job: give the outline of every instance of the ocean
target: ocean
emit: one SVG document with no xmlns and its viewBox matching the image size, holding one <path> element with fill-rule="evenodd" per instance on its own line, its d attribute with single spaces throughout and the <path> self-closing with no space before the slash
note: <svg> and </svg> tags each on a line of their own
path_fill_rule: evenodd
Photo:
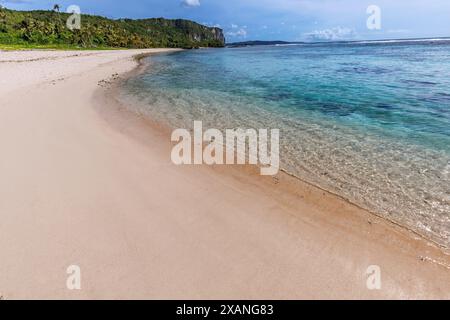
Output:
<svg viewBox="0 0 450 320">
<path fill-rule="evenodd" d="M 126 81 L 120 95 L 133 105 L 135 111 L 175 128 L 192 128 L 194 120 L 202 120 L 205 128 L 255 128 L 280 129 L 280 154 L 281 168 L 288 173 L 343 197 L 353 203 L 417 232 L 442 245 L 450 247 L 450 41 L 420 40 L 409 42 L 388 41 L 384 42 L 338 43 L 193 50 L 147 57 L 148 66 L 144 72 Z"/>
</svg>

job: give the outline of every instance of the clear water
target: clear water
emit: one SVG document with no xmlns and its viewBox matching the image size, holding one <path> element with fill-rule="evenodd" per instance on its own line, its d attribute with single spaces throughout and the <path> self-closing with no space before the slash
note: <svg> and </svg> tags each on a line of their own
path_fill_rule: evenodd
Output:
<svg viewBox="0 0 450 320">
<path fill-rule="evenodd" d="M 129 80 L 124 86 L 123 98 L 134 100 L 137 111 L 174 127 L 191 128 L 194 120 L 202 120 L 205 127 L 220 128 L 279 128 L 281 132 L 281 165 L 284 170 L 300 178 L 340 195 L 354 203 L 406 226 L 446 246 L 450 246 L 450 42 L 430 42 L 411 43 L 336 44 L 203 50 L 188 51 L 148 58 L 149 67 L 144 73 Z"/>
</svg>

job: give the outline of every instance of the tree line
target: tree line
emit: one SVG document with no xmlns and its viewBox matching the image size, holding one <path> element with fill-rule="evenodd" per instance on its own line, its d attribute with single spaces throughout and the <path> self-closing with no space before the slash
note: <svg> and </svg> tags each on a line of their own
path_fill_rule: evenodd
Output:
<svg viewBox="0 0 450 320">
<path fill-rule="evenodd" d="M 18 11 L 0 8 L 0 44 L 13 45 L 61 45 L 85 48 L 99 48 L 103 47 L 120 48 L 143 48 L 164 47 L 185 48 L 208 47 L 222 47 L 226 43 L 221 29 L 207 27 L 188 20 L 170 20 L 161 18 L 136 20 L 128 19 L 115 20 L 93 15 L 81 15 L 81 28 L 72 30 L 66 27 L 66 22 L 70 14 L 60 12 L 60 5 L 55 5 L 51 11 Z"/>
</svg>

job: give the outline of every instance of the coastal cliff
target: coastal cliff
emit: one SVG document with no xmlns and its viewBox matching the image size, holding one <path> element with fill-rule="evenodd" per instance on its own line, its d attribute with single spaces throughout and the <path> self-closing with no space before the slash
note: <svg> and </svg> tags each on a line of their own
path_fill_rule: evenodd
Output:
<svg viewBox="0 0 450 320">
<path fill-rule="evenodd" d="M 102 17 L 82 14 L 80 17 L 81 25 L 80 29 L 71 30 L 66 27 L 66 22 L 69 18 L 70 14 L 53 11 L 18 11 L 0 8 L 0 45 L 20 46 L 31 47 L 36 46 L 55 47 L 106 48 L 187 48 L 210 47 L 222 47 L 226 44 L 223 31 L 219 28 L 205 26 L 192 21 L 179 19 L 173 20 L 161 18 L 135 20 L 131 19 L 121 19 L 115 20 Z"/>
<path fill-rule="evenodd" d="M 225 44 L 225 38 L 222 29 L 215 27 L 208 27 L 189 20 L 180 19 L 172 20 L 161 18 L 154 19 L 133 20 L 127 19 L 122 21 L 131 26 L 140 34 L 146 34 L 155 41 L 159 43 L 159 47 L 171 47 L 172 44 L 182 44 L 182 47 L 223 47 Z"/>
</svg>

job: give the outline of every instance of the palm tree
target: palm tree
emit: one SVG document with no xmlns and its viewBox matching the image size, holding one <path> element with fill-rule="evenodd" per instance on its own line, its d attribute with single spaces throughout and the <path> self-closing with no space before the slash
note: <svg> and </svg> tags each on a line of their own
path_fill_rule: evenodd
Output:
<svg viewBox="0 0 450 320">
<path fill-rule="evenodd" d="M 53 11 L 58 12 L 60 12 L 60 5 L 59 4 L 55 4 L 53 8 Z"/>
</svg>

